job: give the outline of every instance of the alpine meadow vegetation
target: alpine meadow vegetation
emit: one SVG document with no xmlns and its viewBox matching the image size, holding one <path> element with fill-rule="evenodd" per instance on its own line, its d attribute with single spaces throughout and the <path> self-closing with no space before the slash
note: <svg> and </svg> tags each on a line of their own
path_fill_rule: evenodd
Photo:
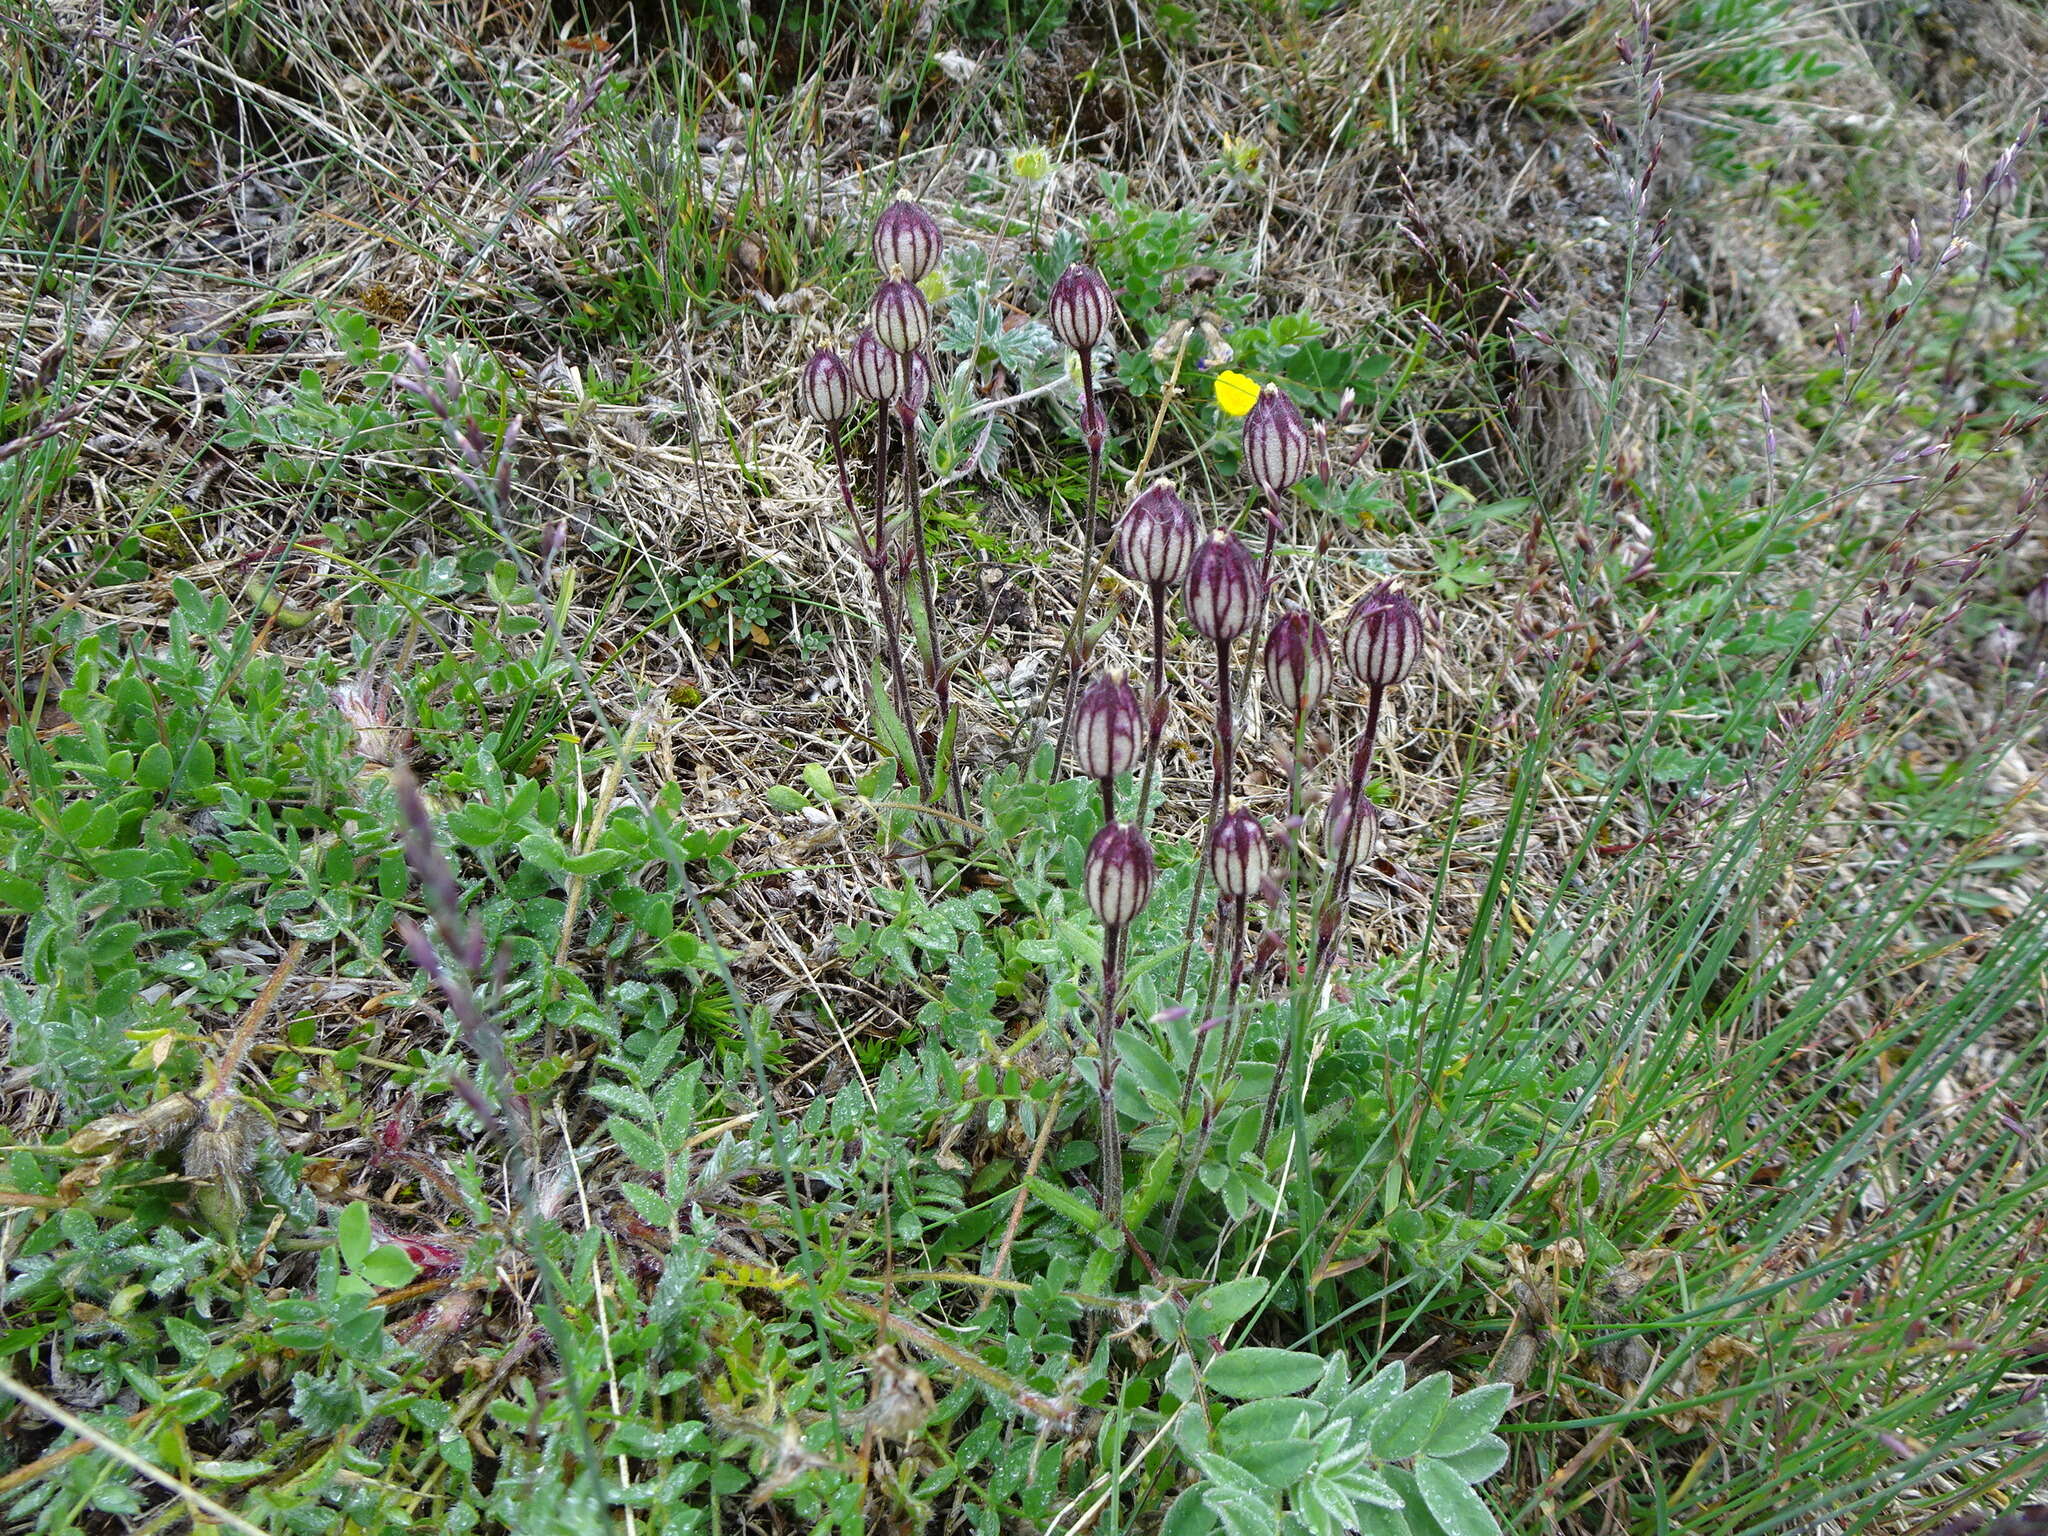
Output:
<svg viewBox="0 0 2048 1536">
<path fill-rule="evenodd" d="M 2048 438 L 2048 255 L 2040 179 L 2048 26 L 2023 0 L 1908 7 L 1778 0 L 1073 5 L 375 0 L 192 7 L 0 3 L 7 148 L 0 160 L 0 470 L 7 624 L 0 734 L 0 1518 L 9 1530 L 341 1536 L 879 1531 L 1018 1536 L 2035 1536 L 2048 1529 L 2048 1055 Z"/>
</svg>

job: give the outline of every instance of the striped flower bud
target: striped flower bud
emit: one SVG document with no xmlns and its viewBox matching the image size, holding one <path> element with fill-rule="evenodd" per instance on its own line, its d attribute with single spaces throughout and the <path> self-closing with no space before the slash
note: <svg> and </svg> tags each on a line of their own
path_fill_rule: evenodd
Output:
<svg viewBox="0 0 2048 1536">
<path fill-rule="evenodd" d="M 905 369 L 905 386 L 898 400 L 899 410 L 913 418 L 921 414 L 931 395 L 931 372 L 922 353 L 914 352 L 902 355 Z"/>
<path fill-rule="evenodd" d="M 911 283 L 919 282 L 938 266 L 943 246 L 942 233 L 933 216 L 916 203 L 898 198 L 882 211 L 873 228 L 872 247 L 878 269 L 885 273 L 898 268 Z"/>
<path fill-rule="evenodd" d="M 2035 623 L 2048 626 L 2048 578 L 2044 578 L 2041 582 L 2030 588 L 2025 598 L 2025 607 L 2029 616 Z"/>
<path fill-rule="evenodd" d="M 1354 604 L 1345 632 L 1344 647 L 1347 662 L 1359 681 L 1374 689 L 1398 685 L 1416 670 L 1422 655 L 1424 638 L 1421 615 L 1409 598 L 1384 581 Z"/>
<path fill-rule="evenodd" d="M 848 366 L 856 390 L 862 397 L 875 402 L 891 401 L 904 391 L 907 380 L 907 371 L 901 354 L 888 348 L 872 329 L 863 329 L 856 338 L 849 351 Z"/>
<path fill-rule="evenodd" d="M 1324 628 L 1306 611 L 1293 607 L 1275 621 L 1268 635 L 1264 652 L 1264 669 L 1267 686 L 1277 704 L 1296 716 L 1307 714 L 1328 693 L 1334 669 L 1333 649 Z"/>
<path fill-rule="evenodd" d="M 1371 857 L 1375 847 L 1379 820 L 1377 808 L 1362 796 L 1353 804 L 1348 788 L 1339 788 L 1331 800 L 1324 827 L 1325 851 L 1332 864 L 1342 871 L 1353 871 Z"/>
<path fill-rule="evenodd" d="M 1083 774 L 1094 779 L 1112 781 L 1136 765 L 1144 720 L 1136 694 L 1121 672 L 1109 671 L 1090 684 L 1077 703 L 1071 732 L 1075 767 Z"/>
<path fill-rule="evenodd" d="M 1057 280 L 1050 294 L 1047 319 L 1053 332 L 1062 343 L 1078 352 L 1090 353 L 1106 333 L 1114 312 L 1113 296 L 1104 280 L 1090 267 L 1074 264 Z"/>
<path fill-rule="evenodd" d="M 1268 880 L 1270 862 L 1268 841 L 1264 827 L 1257 817 L 1244 809 L 1234 809 L 1217 819 L 1207 842 L 1206 857 L 1208 871 L 1223 896 L 1243 902 L 1259 892 Z"/>
<path fill-rule="evenodd" d="M 801 372 L 798 384 L 799 404 L 804 413 L 819 422 L 830 423 L 843 419 L 853 411 L 857 403 L 854 381 L 846 362 L 830 348 L 819 348 L 807 362 Z"/>
<path fill-rule="evenodd" d="M 872 306 L 872 325 L 874 332 L 884 345 L 898 353 L 910 353 L 921 349 L 930 333 L 932 320 L 929 302 L 921 290 L 897 270 L 877 291 Z"/>
<path fill-rule="evenodd" d="M 1111 821 L 1098 831 L 1087 852 L 1084 871 L 1084 891 L 1091 908 L 1105 926 L 1114 929 L 1126 927 L 1140 914 L 1150 899 L 1155 873 L 1155 860 L 1149 842 L 1137 827 Z"/>
<path fill-rule="evenodd" d="M 1116 540 L 1120 565 L 1135 580 L 1162 585 L 1177 585 L 1186 578 L 1200 541 L 1199 529 L 1191 510 L 1163 478 L 1134 498 L 1120 524 Z"/>
<path fill-rule="evenodd" d="M 1198 633 L 1218 644 L 1226 644 L 1250 631 L 1260 607 L 1262 582 L 1255 560 L 1231 531 L 1217 528 L 1197 552 L 1190 565 L 1184 589 L 1184 601 L 1189 618 Z"/>
<path fill-rule="evenodd" d="M 1274 495 L 1287 490 L 1306 474 L 1309 456 L 1309 437 L 1299 412 L 1288 395 L 1276 385 L 1266 385 L 1244 420 L 1243 437 L 1246 465 L 1255 483 L 1264 491 Z"/>
</svg>

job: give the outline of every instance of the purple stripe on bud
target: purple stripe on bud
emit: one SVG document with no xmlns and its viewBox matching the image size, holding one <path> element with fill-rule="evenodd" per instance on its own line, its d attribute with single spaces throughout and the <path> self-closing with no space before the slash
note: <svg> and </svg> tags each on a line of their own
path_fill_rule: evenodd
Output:
<svg viewBox="0 0 2048 1536">
<path fill-rule="evenodd" d="M 798 396 L 801 409 L 814 420 L 825 423 L 837 422 L 852 413 L 857 403 L 854 381 L 846 363 L 837 353 L 828 348 L 820 348 L 805 364 L 798 381 Z"/>
<path fill-rule="evenodd" d="M 1186 578 L 1200 542 L 1200 531 L 1192 512 L 1167 481 L 1161 479 L 1133 499 L 1119 527 L 1117 541 L 1119 560 L 1128 576 L 1150 584 L 1177 585 Z"/>
<path fill-rule="evenodd" d="M 1211 832 L 1206 851 L 1207 869 L 1223 896 L 1242 902 L 1259 893 L 1268 879 L 1270 862 L 1268 840 L 1262 824 L 1252 813 L 1238 808 L 1219 818 Z"/>
<path fill-rule="evenodd" d="M 1108 285 L 1092 268 L 1076 265 L 1070 267 L 1055 283 L 1050 294 L 1047 317 L 1051 329 L 1062 343 L 1078 352 L 1091 352 L 1104 336 L 1113 317 L 1114 301 Z"/>
<path fill-rule="evenodd" d="M 849 351 L 848 366 L 855 388 L 862 397 L 878 403 L 895 399 L 905 389 L 907 372 L 902 355 L 887 347 L 872 329 L 864 329 L 856 338 Z"/>
<path fill-rule="evenodd" d="M 1150 899 L 1155 873 L 1153 850 L 1144 835 L 1134 826 L 1113 822 L 1104 825 L 1093 839 L 1086 855 L 1084 882 L 1086 898 L 1097 917 L 1109 928 L 1125 928 L 1140 914 Z"/>
<path fill-rule="evenodd" d="M 872 307 L 872 324 L 874 332 L 884 345 L 898 353 L 910 353 L 921 349 L 930 333 L 932 321 L 930 306 L 922 291 L 912 282 L 903 278 L 899 272 L 882 284 L 874 299 Z"/>
<path fill-rule="evenodd" d="M 1323 627 L 1309 613 L 1294 607 L 1275 621 L 1268 635 L 1264 653 L 1265 681 L 1277 704 L 1296 716 L 1306 715 L 1326 695 L 1332 680 L 1334 661 L 1331 643 Z"/>
<path fill-rule="evenodd" d="M 1362 797 L 1353 803 L 1348 788 L 1339 788 L 1332 798 L 1324 829 L 1326 854 L 1335 867 L 1347 875 L 1372 856 L 1377 836 L 1379 814 L 1372 802 Z"/>
<path fill-rule="evenodd" d="M 1398 685 L 1415 671 L 1423 654 L 1424 636 L 1421 616 L 1411 599 L 1384 581 L 1353 605 L 1343 641 L 1346 659 L 1358 680 L 1369 687 L 1384 688 Z"/>
<path fill-rule="evenodd" d="M 1246 466 L 1256 484 L 1269 495 L 1284 492 L 1302 478 L 1308 468 L 1309 438 L 1300 413 L 1286 393 L 1276 385 L 1266 385 L 1244 420 L 1243 435 Z"/>
<path fill-rule="evenodd" d="M 1184 602 L 1192 625 L 1204 638 L 1225 645 L 1248 632 L 1257 618 L 1263 585 L 1254 559 L 1232 532 L 1218 528 L 1195 554 L 1186 579 Z"/>
<path fill-rule="evenodd" d="M 943 248 L 942 233 L 933 216 L 916 203 L 898 198 L 882 211 L 873 229 L 873 252 L 878 267 L 883 273 L 899 268 L 907 279 L 915 284 L 937 268 Z"/>
<path fill-rule="evenodd" d="M 1111 671 L 1096 679 L 1083 693 L 1076 707 L 1071 733 L 1075 767 L 1085 776 L 1110 782 L 1136 765 L 1144 719 L 1136 694 L 1121 672 Z"/>
<path fill-rule="evenodd" d="M 921 414 L 931 395 L 931 372 L 922 353 L 913 352 L 903 355 L 906 379 L 904 389 L 897 402 L 899 411 L 908 417 L 915 418 Z"/>
</svg>

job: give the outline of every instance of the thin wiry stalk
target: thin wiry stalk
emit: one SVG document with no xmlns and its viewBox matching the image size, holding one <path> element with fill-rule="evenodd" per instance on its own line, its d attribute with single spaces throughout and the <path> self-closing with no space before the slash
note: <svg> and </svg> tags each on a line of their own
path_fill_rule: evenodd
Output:
<svg viewBox="0 0 2048 1536">
<path fill-rule="evenodd" d="M 935 698 L 937 742 L 944 743 L 951 716 L 950 678 L 942 668 L 938 642 L 934 584 L 931 573 L 922 498 L 919 492 L 915 418 L 907 409 L 899 408 L 905 524 L 918 579 L 922 623 L 913 626 L 924 659 L 927 680 Z M 904 719 L 918 752 L 921 783 L 929 801 L 938 765 L 925 767 L 923 743 L 907 713 Z M 965 813 L 954 763 L 946 762 L 945 796 L 956 812 Z"/>
<path fill-rule="evenodd" d="M 895 582 L 888 527 L 887 466 L 891 463 L 888 407 L 885 402 L 877 411 L 873 482 L 874 529 L 866 554 L 877 595 L 879 620 L 894 709 L 910 742 L 912 764 L 923 799 L 930 801 L 931 783 L 910 707 L 910 695 L 901 642 L 901 628 L 895 612 Z"/>
<path fill-rule="evenodd" d="M 1204 837 L 1213 832 L 1234 789 L 1235 761 L 1235 737 L 1231 685 L 1230 642 L 1217 642 L 1217 710 L 1213 752 L 1212 792 L 1209 810 L 1204 823 Z M 1175 983 L 1175 996 L 1184 994 L 1205 892 L 1207 872 L 1206 860 L 1197 860 L 1184 932 L 1182 951 Z"/>
<path fill-rule="evenodd" d="M 1066 674 L 1053 765 L 1054 778 L 1058 777 L 1068 746 L 1073 703 L 1083 665 L 1087 613 L 1099 556 L 1095 535 L 1099 501 L 1104 439 L 1096 424 L 1098 412 L 1093 381 L 1091 357 L 1085 351 L 1080 354 L 1083 399 L 1082 420 L 1089 456 L 1089 476 L 1083 532 L 1084 552 L 1083 572 L 1065 643 Z"/>
<path fill-rule="evenodd" d="M 1166 584 L 1153 581 L 1150 585 L 1151 615 L 1151 651 L 1148 696 L 1148 726 L 1144 768 L 1137 807 L 1137 821 L 1142 831 L 1148 826 L 1152 799 L 1152 792 L 1166 712 L 1164 660 L 1166 632 L 1165 620 Z"/>
<path fill-rule="evenodd" d="M 1219 919 L 1224 931 L 1217 965 L 1213 965 L 1179 1108 L 1183 1125 L 1192 1101 L 1212 1020 L 1209 1016 L 1218 978 L 1228 970 L 1229 984 L 1220 1024 L 1224 1034 L 1219 1046 L 1215 1085 L 1206 1095 L 1194 1153 L 1187 1159 L 1159 1242 L 1162 1261 L 1171 1248 L 1190 1191 L 1213 1138 L 1215 1121 L 1235 1063 L 1235 1024 L 1239 986 L 1242 978 L 1248 903 L 1227 898 L 1219 903 Z"/>
<path fill-rule="evenodd" d="M 1348 896 L 1355 869 L 1349 851 L 1360 846 L 1356 824 L 1358 816 L 1369 814 L 1365 802 L 1365 789 L 1385 691 L 1383 686 L 1374 685 L 1369 688 L 1366 725 L 1350 766 L 1342 812 L 1351 818 L 1334 856 L 1325 913 L 1320 914 L 1313 971 L 1319 979 L 1335 957 L 1335 935 L 1342 908 Z"/>
<path fill-rule="evenodd" d="M 1121 1137 L 1114 1097 L 1116 1056 L 1115 1032 L 1118 1015 L 1127 925 L 1106 927 L 1104 935 L 1102 997 L 1098 1023 L 1098 1093 L 1100 1152 L 1103 1177 L 1101 1209 L 1105 1216 L 1119 1216 L 1122 1208 L 1123 1182 Z"/>
</svg>

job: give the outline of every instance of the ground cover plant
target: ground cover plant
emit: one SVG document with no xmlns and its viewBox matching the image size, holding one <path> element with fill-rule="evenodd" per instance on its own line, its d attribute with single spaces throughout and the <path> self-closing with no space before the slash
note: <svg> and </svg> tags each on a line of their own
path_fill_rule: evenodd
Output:
<svg viewBox="0 0 2048 1536">
<path fill-rule="evenodd" d="M 2048 32 L 2024 5 L 1699 4 L 936 6 L 0 5 L 8 155 L 0 158 L 0 459 L 7 627 L 0 709 L 0 1512 L 26 1531 L 636 1531 L 1996 1533 L 2047 1529 L 2042 711 L 2048 628 L 2039 130 Z"/>
</svg>

